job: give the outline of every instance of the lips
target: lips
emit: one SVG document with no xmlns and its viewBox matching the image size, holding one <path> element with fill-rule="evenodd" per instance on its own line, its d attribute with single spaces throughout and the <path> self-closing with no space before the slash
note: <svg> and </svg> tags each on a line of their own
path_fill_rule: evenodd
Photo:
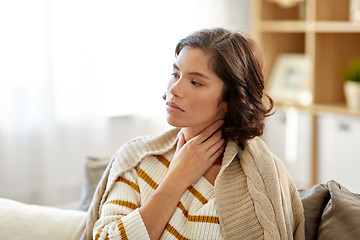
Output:
<svg viewBox="0 0 360 240">
<path fill-rule="evenodd" d="M 178 113 L 184 112 L 184 110 L 176 104 L 173 102 L 168 102 L 166 103 L 167 107 L 167 111 L 169 112 Z"/>
</svg>

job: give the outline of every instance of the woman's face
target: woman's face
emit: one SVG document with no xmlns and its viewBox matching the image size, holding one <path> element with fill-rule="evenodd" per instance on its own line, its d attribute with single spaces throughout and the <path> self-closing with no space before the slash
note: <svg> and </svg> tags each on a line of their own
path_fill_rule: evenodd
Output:
<svg viewBox="0 0 360 240">
<path fill-rule="evenodd" d="M 221 101 L 224 84 L 222 80 L 209 68 L 209 64 L 210 56 L 201 49 L 185 46 L 179 54 L 173 66 L 173 73 L 169 82 L 166 96 L 167 114 L 167 120 L 170 125 L 177 127 L 190 127 L 201 130 L 205 128 L 217 120 L 224 118 L 226 113 L 226 103 Z"/>
</svg>

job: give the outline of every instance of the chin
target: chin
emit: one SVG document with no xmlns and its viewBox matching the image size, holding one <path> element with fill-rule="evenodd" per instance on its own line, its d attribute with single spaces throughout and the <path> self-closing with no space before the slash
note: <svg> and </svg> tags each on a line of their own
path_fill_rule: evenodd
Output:
<svg viewBox="0 0 360 240">
<path fill-rule="evenodd" d="M 177 119 L 175 119 L 170 116 L 168 116 L 167 119 L 168 124 L 174 127 L 181 128 L 186 127 L 187 125 Z"/>
<path fill-rule="evenodd" d="M 177 122 L 167 120 L 168 124 L 172 126 L 177 128 L 181 128 L 184 127 L 182 124 L 176 123 Z"/>
</svg>

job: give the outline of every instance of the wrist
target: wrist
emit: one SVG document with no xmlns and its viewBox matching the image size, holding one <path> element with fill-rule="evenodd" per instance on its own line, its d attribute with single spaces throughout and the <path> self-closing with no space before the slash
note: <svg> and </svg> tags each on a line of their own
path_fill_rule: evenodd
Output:
<svg viewBox="0 0 360 240">
<path fill-rule="evenodd" d="M 170 193 L 173 194 L 177 195 L 181 197 L 182 195 L 191 184 L 186 183 L 186 182 L 183 176 L 178 176 L 172 173 L 168 173 L 170 174 L 167 174 L 161 183 L 159 187 L 166 189 L 170 189 L 168 190 L 172 192 Z"/>
</svg>

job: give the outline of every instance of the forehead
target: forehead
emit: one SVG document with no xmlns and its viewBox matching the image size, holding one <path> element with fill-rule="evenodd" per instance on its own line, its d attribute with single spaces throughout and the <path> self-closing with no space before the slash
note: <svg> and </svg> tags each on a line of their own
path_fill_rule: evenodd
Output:
<svg viewBox="0 0 360 240">
<path fill-rule="evenodd" d="M 188 69 L 205 71 L 207 72 L 211 72 L 213 71 L 209 68 L 210 56 L 210 55 L 201 49 L 187 46 L 185 46 L 180 52 L 175 62 L 175 63 L 180 69 L 184 68 L 184 70 Z"/>
<path fill-rule="evenodd" d="M 181 73 L 190 76 L 195 76 L 200 77 L 206 80 L 212 86 L 222 88 L 224 84 L 224 82 L 216 73 L 212 71 L 209 65 L 211 59 L 210 54 L 206 53 L 206 52 L 199 48 L 190 47 L 186 46 L 180 52 L 174 64 L 174 68 L 178 69 Z"/>
</svg>

